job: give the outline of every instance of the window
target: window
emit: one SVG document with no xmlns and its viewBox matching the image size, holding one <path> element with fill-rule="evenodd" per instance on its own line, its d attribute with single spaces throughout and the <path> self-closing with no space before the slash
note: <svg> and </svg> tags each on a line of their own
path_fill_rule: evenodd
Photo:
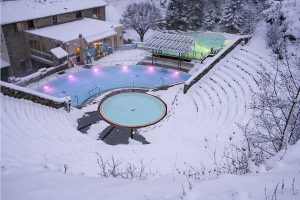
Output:
<svg viewBox="0 0 300 200">
<path fill-rule="evenodd" d="M 98 14 L 98 10 L 99 9 L 95 8 L 93 10 L 93 15 L 97 15 Z"/>
<path fill-rule="evenodd" d="M 23 30 L 26 29 L 26 24 L 28 23 L 24 22 L 18 22 L 14 24 L 15 33 L 16 32 L 18 32 Z"/>
<path fill-rule="evenodd" d="M 30 40 L 29 43 L 30 48 L 38 51 L 46 52 L 46 49 L 44 45 L 41 41 L 35 40 Z"/>
<path fill-rule="evenodd" d="M 33 20 L 31 20 L 27 21 L 28 30 L 29 29 L 33 29 L 34 27 L 35 29 L 34 24 Z"/>
<path fill-rule="evenodd" d="M 76 14 L 76 19 L 81 18 L 82 18 L 82 12 L 81 11 L 77 11 Z"/>
<path fill-rule="evenodd" d="M 53 16 L 52 18 L 53 20 L 53 24 L 57 24 L 58 23 L 57 16 Z"/>
</svg>

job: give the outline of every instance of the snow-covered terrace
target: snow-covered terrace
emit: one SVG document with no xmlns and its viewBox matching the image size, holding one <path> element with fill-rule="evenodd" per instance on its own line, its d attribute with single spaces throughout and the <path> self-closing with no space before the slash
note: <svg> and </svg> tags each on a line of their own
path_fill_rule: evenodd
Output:
<svg viewBox="0 0 300 200">
<path fill-rule="evenodd" d="M 99 0 L 40 0 L 42 1 L 34 0 L 20 0 L 18 1 L 9 1 L 1 2 L 1 25 L 3 25 L 17 22 L 29 20 L 46 17 L 60 14 L 72 12 L 87 9 L 104 6 L 108 5 L 105 1 Z"/>
<path fill-rule="evenodd" d="M 85 18 L 80 20 L 52 26 L 33 30 L 28 30 L 25 32 L 35 35 L 63 42 L 64 43 L 77 39 L 81 33 L 82 36 L 88 43 L 103 39 L 117 34 L 114 29 L 123 25 L 110 22 L 93 19 Z"/>
</svg>

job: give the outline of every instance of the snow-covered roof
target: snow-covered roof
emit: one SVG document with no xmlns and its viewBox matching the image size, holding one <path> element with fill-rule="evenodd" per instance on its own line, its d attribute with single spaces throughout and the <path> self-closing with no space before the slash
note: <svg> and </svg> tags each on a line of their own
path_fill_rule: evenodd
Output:
<svg viewBox="0 0 300 200">
<path fill-rule="evenodd" d="M 1 55 L 0 60 L 0 69 L 7 67 L 11 66 L 10 65 L 9 61 L 5 60 Z"/>
<path fill-rule="evenodd" d="M 115 35 L 116 35 L 116 32 L 113 30 L 109 30 L 111 31 L 102 32 L 96 35 L 93 35 L 88 37 L 84 37 L 87 42 L 89 43 L 105 38 Z"/>
<path fill-rule="evenodd" d="M 83 38 L 85 38 L 88 43 L 108 37 L 117 34 L 113 29 L 122 25 L 110 22 L 87 18 L 85 18 L 80 20 L 52 26 L 33 30 L 26 30 L 27 33 L 60 41 L 64 43 L 77 39 L 81 33 Z"/>
<path fill-rule="evenodd" d="M 191 50 L 194 43 L 194 39 L 192 37 L 178 34 L 174 34 L 157 32 L 145 41 L 143 43 L 141 47 L 145 49 L 153 49 L 169 51 L 179 53 L 185 53 Z"/>
<path fill-rule="evenodd" d="M 60 59 L 68 56 L 68 54 L 64 49 L 60 47 L 56 47 L 56 48 L 50 50 L 50 51 L 56 58 Z"/>
<path fill-rule="evenodd" d="M 34 19 L 71 12 L 88 9 L 98 7 L 105 6 L 108 4 L 104 1 L 100 0 L 19 0 L 17 1 L 9 1 L 1 2 L 1 25 L 8 24 L 16 22 L 29 20 Z"/>
</svg>

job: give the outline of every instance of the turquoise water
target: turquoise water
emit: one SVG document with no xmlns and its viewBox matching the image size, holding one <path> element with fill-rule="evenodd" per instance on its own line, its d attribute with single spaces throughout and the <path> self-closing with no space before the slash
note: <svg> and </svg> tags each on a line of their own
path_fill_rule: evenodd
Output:
<svg viewBox="0 0 300 200">
<path fill-rule="evenodd" d="M 161 119 L 165 116 L 166 108 L 162 101 L 155 97 L 147 94 L 139 93 L 121 93 L 123 94 L 118 94 L 108 98 L 101 104 L 100 108 L 100 112 L 103 117 L 108 121 L 114 124 L 125 127 L 139 127 L 149 125 L 155 123 Z"/>
<path fill-rule="evenodd" d="M 107 67 L 95 66 L 90 69 L 84 69 L 78 72 L 64 74 L 48 83 L 37 88 L 38 91 L 57 97 L 71 96 L 72 100 L 72 105 L 75 106 L 80 105 L 86 101 L 90 97 L 100 92 L 112 89 L 126 87 L 137 87 L 154 88 L 163 85 L 167 85 L 185 81 L 192 75 L 171 69 L 163 69 L 159 67 L 139 66 L 135 65 L 133 66 L 121 66 Z"/>
<path fill-rule="evenodd" d="M 211 48 L 216 49 L 223 48 L 225 45 L 225 41 L 226 39 L 222 34 L 218 33 L 208 33 L 190 32 L 192 33 L 187 33 L 185 34 L 194 37 L 195 41 L 195 43 L 205 47 L 209 49 Z"/>
</svg>

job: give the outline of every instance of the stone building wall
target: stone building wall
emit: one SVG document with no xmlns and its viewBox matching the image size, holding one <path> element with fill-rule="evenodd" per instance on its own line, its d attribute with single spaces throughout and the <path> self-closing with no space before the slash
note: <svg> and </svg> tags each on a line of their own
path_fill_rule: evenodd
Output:
<svg viewBox="0 0 300 200">
<path fill-rule="evenodd" d="M 21 62 L 24 61 L 29 58 L 30 55 L 29 46 L 27 42 L 26 36 L 22 30 L 26 29 L 27 27 L 26 23 L 19 23 L 17 27 L 16 23 L 14 24 L 10 24 L 2 26 L 3 34 L 5 38 L 6 45 L 8 52 L 9 57 L 10 59 L 12 75 L 16 76 L 20 76 L 26 71 L 26 67 L 25 66 L 21 66 Z M 20 29 L 18 31 L 18 26 Z"/>
<path fill-rule="evenodd" d="M 7 49 L 11 64 L 11 75 L 18 77 L 26 75 L 30 72 L 31 68 L 30 51 L 28 34 L 25 33 L 24 30 L 28 30 L 28 22 L 33 21 L 34 28 L 40 28 L 67 22 L 74 21 L 81 18 L 76 18 L 76 12 L 71 12 L 57 15 L 57 23 L 53 23 L 53 16 L 46 17 L 37 19 L 20 22 L 10 24 L 2 25 L 3 34 L 5 39 Z M 97 15 L 96 19 L 105 20 L 105 6 L 101 7 L 82 10 L 82 18 L 84 17 L 93 18 L 94 9 L 98 10 L 96 11 Z M 45 39 L 42 39 L 48 49 L 56 47 L 56 42 Z M 36 39 L 42 40 L 38 36 Z M 23 65 L 22 67 L 21 62 Z"/>
</svg>

